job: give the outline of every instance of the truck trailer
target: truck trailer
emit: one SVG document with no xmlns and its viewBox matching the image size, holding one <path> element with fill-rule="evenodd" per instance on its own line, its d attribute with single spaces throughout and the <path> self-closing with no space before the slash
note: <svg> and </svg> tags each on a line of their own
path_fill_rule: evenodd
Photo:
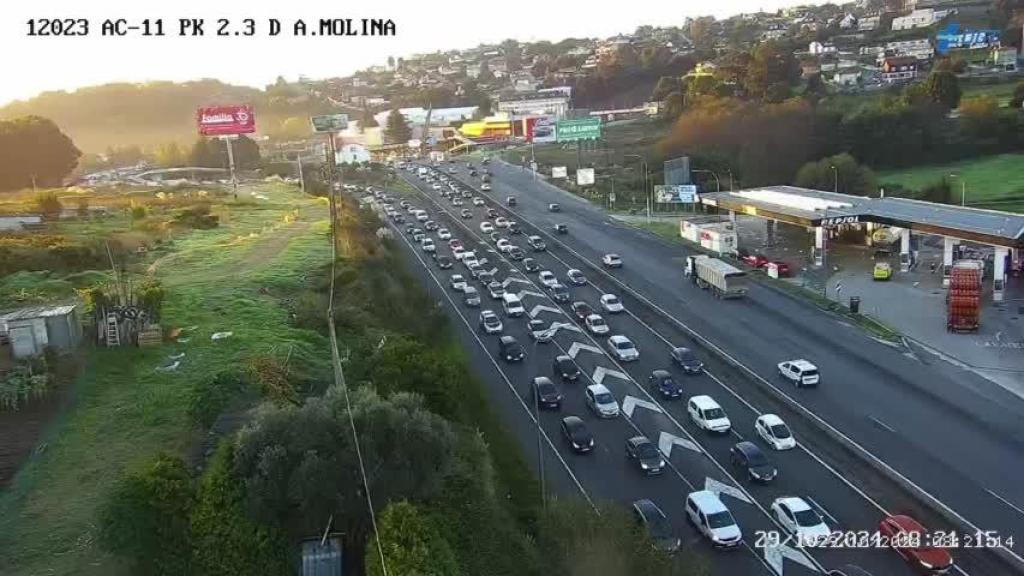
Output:
<svg viewBox="0 0 1024 576">
<path fill-rule="evenodd" d="M 693 280 L 695 284 L 703 289 L 710 289 L 719 298 L 739 298 L 745 296 L 748 288 L 748 279 L 745 272 L 721 260 L 704 255 L 688 256 L 686 273 Z"/>
</svg>

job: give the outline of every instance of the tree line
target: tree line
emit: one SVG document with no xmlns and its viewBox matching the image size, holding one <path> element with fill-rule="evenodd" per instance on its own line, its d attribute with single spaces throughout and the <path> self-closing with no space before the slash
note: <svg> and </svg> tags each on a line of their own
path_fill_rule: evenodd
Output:
<svg viewBox="0 0 1024 576">
<path fill-rule="evenodd" d="M 81 153 L 69 137 L 51 120 L 37 116 L 25 116 L 6 121 L 0 121 L 0 191 L 15 190 L 32 187 L 48 187 L 59 186 L 62 182 L 75 168 Z"/>
</svg>

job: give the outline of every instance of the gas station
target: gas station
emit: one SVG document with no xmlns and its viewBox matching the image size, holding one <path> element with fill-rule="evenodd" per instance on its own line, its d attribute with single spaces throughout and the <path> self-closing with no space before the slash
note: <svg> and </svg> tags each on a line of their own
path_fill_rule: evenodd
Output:
<svg viewBox="0 0 1024 576">
<path fill-rule="evenodd" d="M 766 219 L 766 231 L 770 242 L 778 222 L 813 230 L 814 238 L 811 253 L 814 267 L 826 266 L 829 246 L 842 232 L 846 238 L 851 233 L 861 232 L 864 244 L 870 246 L 882 236 L 898 241 L 899 267 L 901 272 L 908 272 L 915 263 L 917 236 L 935 235 L 943 238 L 942 268 L 943 285 L 947 287 L 953 264 L 969 245 L 976 245 L 985 250 L 992 249 L 992 301 L 1002 302 L 1008 276 L 1022 270 L 1022 249 L 1024 245 L 1024 214 L 1019 214 L 890 197 L 871 198 L 789 186 L 773 186 L 761 188 L 700 194 L 699 203 L 726 213 L 734 223 L 737 213 Z"/>
</svg>

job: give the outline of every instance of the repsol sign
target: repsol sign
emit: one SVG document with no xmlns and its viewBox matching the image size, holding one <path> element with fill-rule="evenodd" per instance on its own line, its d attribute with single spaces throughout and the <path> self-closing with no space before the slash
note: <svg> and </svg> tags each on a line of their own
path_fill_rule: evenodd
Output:
<svg viewBox="0 0 1024 576">
<path fill-rule="evenodd" d="M 860 222 L 860 215 L 854 215 L 852 216 L 844 216 L 828 218 L 824 218 L 819 222 L 819 226 L 826 227 L 833 227 L 848 224 L 855 224 Z"/>
</svg>

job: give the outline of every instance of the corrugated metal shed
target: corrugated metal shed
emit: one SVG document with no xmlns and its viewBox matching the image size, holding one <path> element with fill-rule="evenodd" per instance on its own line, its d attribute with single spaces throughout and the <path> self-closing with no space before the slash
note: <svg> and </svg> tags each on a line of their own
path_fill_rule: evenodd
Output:
<svg viewBox="0 0 1024 576">
<path fill-rule="evenodd" d="M 342 566 L 343 552 L 340 537 L 328 537 L 321 546 L 321 539 L 307 540 L 302 543 L 302 565 L 301 572 L 302 576 L 343 576 L 343 570 Z"/>
</svg>

